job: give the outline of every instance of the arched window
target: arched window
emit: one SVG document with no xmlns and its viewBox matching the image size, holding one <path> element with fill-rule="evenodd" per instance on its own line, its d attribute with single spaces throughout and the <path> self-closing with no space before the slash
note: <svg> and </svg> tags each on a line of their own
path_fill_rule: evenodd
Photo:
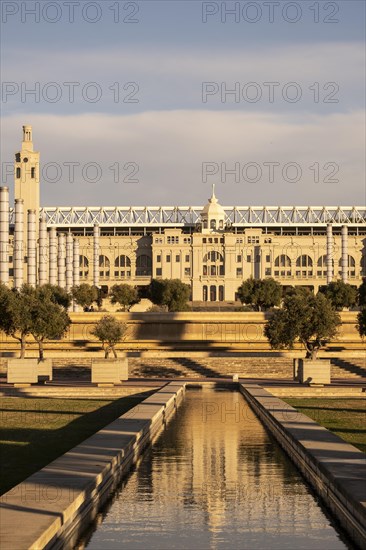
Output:
<svg viewBox="0 0 366 550">
<path fill-rule="evenodd" d="M 216 229 L 216 220 L 211 220 L 210 224 L 210 228 L 212 229 Z"/>
<path fill-rule="evenodd" d="M 89 269 L 89 262 L 88 258 L 83 255 L 80 255 L 79 260 L 79 267 L 80 271 L 79 272 L 80 278 L 85 279 L 88 277 Z"/>
<path fill-rule="evenodd" d="M 34 179 L 35 177 L 35 169 L 33 166 L 31 169 L 31 178 Z"/>
<path fill-rule="evenodd" d="M 18 180 L 21 176 L 21 170 L 18 166 L 16 169 L 16 177 Z"/>
<path fill-rule="evenodd" d="M 222 254 L 217 251 L 210 251 L 204 256 L 203 261 L 203 276 L 224 276 L 225 272 L 224 262 L 224 258 Z"/>
<path fill-rule="evenodd" d="M 211 302 L 216 301 L 217 297 L 216 287 L 215 285 L 211 285 L 210 288 L 210 300 Z"/>
<path fill-rule="evenodd" d="M 313 262 L 310 256 L 306 255 L 302 255 L 297 258 L 296 263 L 296 276 L 304 278 L 311 277 L 313 276 Z"/>
<path fill-rule="evenodd" d="M 318 259 L 317 266 L 318 267 L 317 272 L 317 276 L 320 277 L 324 277 L 324 279 L 327 275 L 327 257 L 328 256 L 324 255 Z M 334 260 L 332 257 L 332 270 L 334 273 Z"/>
<path fill-rule="evenodd" d="M 219 287 L 219 301 L 224 301 L 224 287 L 225 286 L 221 285 Z"/>
<path fill-rule="evenodd" d="M 208 288 L 205 284 L 205 286 L 203 286 L 203 301 L 206 302 L 208 301 Z"/>
<path fill-rule="evenodd" d="M 366 277 L 366 254 L 363 254 L 361 258 L 360 264 L 361 270 L 361 275 L 362 277 Z"/>
<path fill-rule="evenodd" d="M 279 277 L 291 277 L 291 262 L 290 258 L 286 255 L 282 254 L 282 255 L 276 257 L 275 262 L 275 268 L 274 275 Z"/>
<path fill-rule="evenodd" d="M 114 272 L 115 278 L 130 278 L 131 276 L 131 262 L 129 257 L 124 255 L 121 255 L 116 258 L 115 263 L 115 270 Z"/>
<path fill-rule="evenodd" d="M 356 266 L 355 260 L 352 256 L 348 255 L 347 260 L 347 276 L 351 278 L 356 276 L 356 271 L 355 264 Z M 339 267 L 339 275 L 343 274 L 342 273 L 342 268 L 341 270 L 342 264 L 342 258 L 340 258 L 338 263 Z"/>
<path fill-rule="evenodd" d="M 100 277 L 105 278 L 109 278 L 110 276 L 110 261 L 108 257 L 104 255 L 100 255 L 99 258 Z"/>
<path fill-rule="evenodd" d="M 151 276 L 152 274 L 152 261 L 150 256 L 144 254 L 137 256 L 136 263 L 136 276 Z"/>
</svg>

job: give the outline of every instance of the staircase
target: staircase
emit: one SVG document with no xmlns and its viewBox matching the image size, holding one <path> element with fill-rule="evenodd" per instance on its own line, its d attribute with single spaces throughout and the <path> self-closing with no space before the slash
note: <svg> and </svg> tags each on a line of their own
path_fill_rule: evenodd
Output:
<svg viewBox="0 0 366 550">
<path fill-rule="evenodd" d="M 366 384 L 366 356 L 364 359 L 350 358 L 346 360 L 340 359 L 335 358 L 331 359 L 331 378 L 336 379 L 352 379 L 356 381 L 360 381 L 364 380 Z"/>
</svg>

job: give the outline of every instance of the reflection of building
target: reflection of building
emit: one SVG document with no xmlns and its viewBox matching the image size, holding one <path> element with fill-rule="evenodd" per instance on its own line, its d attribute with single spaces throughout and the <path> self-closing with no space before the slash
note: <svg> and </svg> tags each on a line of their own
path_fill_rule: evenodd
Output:
<svg viewBox="0 0 366 550">
<path fill-rule="evenodd" d="M 306 285 L 317 290 L 319 286 L 337 278 L 358 285 L 366 274 L 366 207 L 221 207 L 213 193 L 206 207 L 162 207 L 158 208 L 140 207 L 55 207 L 39 208 L 39 154 L 33 151 L 32 128 L 24 125 L 22 149 L 15 156 L 15 209 L 10 211 L 10 235 L 9 230 L 9 205 L 7 188 L 1 188 L 0 259 L 0 281 L 7 283 L 12 280 L 17 288 L 25 281 L 34 284 L 50 281 L 69 288 L 74 284 L 85 282 L 108 287 L 117 282 L 127 282 L 132 285 L 145 286 L 154 278 L 178 278 L 191 286 L 193 301 L 234 301 L 236 291 L 242 280 L 252 276 L 256 278 L 273 277 L 285 285 Z"/>
</svg>

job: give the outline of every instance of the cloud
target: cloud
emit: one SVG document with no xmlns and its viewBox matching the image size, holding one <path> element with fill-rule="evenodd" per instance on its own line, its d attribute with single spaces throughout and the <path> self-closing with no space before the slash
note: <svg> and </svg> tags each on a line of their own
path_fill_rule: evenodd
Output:
<svg viewBox="0 0 366 550">
<path fill-rule="evenodd" d="M 9 162 L 20 145 L 22 124 L 32 124 L 35 149 L 41 151 L 41 162 L 43 169 L 48 166 L 48 171 L 43 171 L 42 200 L 43 205 L 199 205 L 205 203 L 210 193 L 211 183 L 217 183 L 217 193 L 223 205 L 352 205 L 365 203 L 364 111 L 326 115 L 302 115 L 297 117 L 259 112 L 225 112 L 194 110 L 173 110 L 169 111 L 149 111 L 126 116 L 122 115 L 90 114 L 63 116 L 35 114 L 25 117 L 18 114 L 3 119 L 3 160 Z M 202 169 L 203 163 L 210 163 L 210 171 L 218 171 L 203 182 Z M 234 175 L 225 174 L 225 169 L 232 170 L 239 164 L 240 179 L 236 183 Z M 51 182 L 56 176 L 52 163 L 57 163 L 61 170 L 59 181 Z M 80 163 L 74 170 L 74 181 L 70 181 L 70 162 Z M 274 182 L 270 181 L 268 163 L 274 163 Z M 301 167 L 300 181 L 294 181 L 296 168 L 295 163 Z M 97 163 L 101 172 L 99 181 L 91 181 L 99 174 L 91 163 Z M 256 170 L 262 170 L 261 178 L 256 182 Z M 118 167 L 119 174 L 118 182 L 114 181 Z M 11 177 L 2 183 L 11 185 Z"/>
<path fill-rule="evenodd" d="M 206 104 L 202 104 L 202 82 L 215 82 L 232 90 L 238 81 L 242 92 L 246 83 L 255 82 L 261 86 L 263 95 L 254 109 L 265 107 L 272 111 L 288 109 L 294 110 L 321 109 L 325 112 L 343 111 L 363 106 L 363 92 L 365 53 L 362 43 L 327 42 L 329 43 L 298 44 L 237 49 L 225 48 L 205 50 L 173 48 L 165 49 L 128 48 L 120 45 L 113 48 L 84 49 L 80 48 L 76 51 L 50 51 L 46 49 L 10 50 L 4 58 L 2 77 L 5 82 L 25 83 L 28 88 L 33 89 L 36 81 L 42 86 L 55 81 L 62 89 L 62 98 L 56 103 L 48 102 L 41 94 L 39 103 L 35 104 L 31 95 L 22 101 L 20 92 L 9 97 L 3 108 L 10 113 L 11 109 L 23 112 L 36 109 L 40 112 L 57 112 L 62 109 L 74 112 L 100 111 L 118 113 L 122 111 L 129 113 L 151 109 L 205 108 L 210 109 L 253 109 L 253 104 L 246 100 L 246 93 L 242 93 L 237 104 L 231 95 L 223 102 L 219 93 L 209 97 Z M 121 86 L 121 100 L 127 95 L 123 90 L 123 85 L 132 80 L 139 85 L 138 104 L 115 103 L 115 94 L 110 88 L 117 81 Z M 96 81 L 103 91 L 102 100 L 93 105 L 82 97 L 83 85 Z M 284 87 L 288 82 L 297 82 L 301 88 L 302 98 L 297 104 L 290 104 L 283 99 Z M 75 103 L 70 105 L 68 88 L 64 82 L 77 82 L 81 85 L 75 89 Z M 339 89 L 333 97 L 338 101 L 325 102 L 333 90 L 322 88 L 329 82 L 335 82 Z M 269 89 L 265 82 L 277 82 L 273 104 L 268 101 Z M 316 91 L 311 86 L 319 82 L 319 99 L 315 101 Z"/>
</svg>

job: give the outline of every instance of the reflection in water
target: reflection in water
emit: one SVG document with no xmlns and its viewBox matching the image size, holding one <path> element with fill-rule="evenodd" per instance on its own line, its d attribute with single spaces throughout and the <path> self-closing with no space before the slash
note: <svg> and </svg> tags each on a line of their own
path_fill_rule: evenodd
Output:
<svg viewBox="0 0 366 550">
<path fill-rule="evenodd" d="M 129 549 L 230 549 L 329 549 L 352 548 L 342 541 L 298 472 L 276 443 L 267 433 L 239 392 L 204 390 L 189 390 L 177 416 L 120 490 L 101 523 L 91 536 L 87 549 Z"/>
</svg>

